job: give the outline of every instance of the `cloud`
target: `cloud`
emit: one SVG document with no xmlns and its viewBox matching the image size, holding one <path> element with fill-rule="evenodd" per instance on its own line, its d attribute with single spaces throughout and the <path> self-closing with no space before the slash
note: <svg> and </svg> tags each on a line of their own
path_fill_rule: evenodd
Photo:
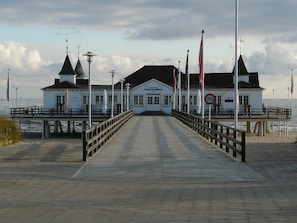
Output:
<svg viewBox="0 0 297 223">
<path fill-rule="evenodd" d="M 93 0 L 81 1 L 80 0 L 44 1 L 31 0 L 29 1 L 2 1 L 0 4 L 0 12 L 2 23 L 10 24 L 22 26 L 45 25 L 79 32 L 83 30 L 95 30 L 120 32 L 132 39 L 176 39 L 196 37 L 199 36 L 201 29 L 205 29 L 209 37 L 228 36 L 233 35 L 234 29 L 235 5 L 233 1 L 225 1 L 213 0 L 203 1 L 187 0 L 183 1 L 175 0 L 127 0 L 97 1 Z M 291 0 L 277 1 L 263 0 L 259 2 L 258 0 L 251 0 L 247 1 L 240 1 L 239 8 L 239 21 L 240 31 L 245 35 L 265 35 L 269 34 L 273 35 L 277 33 L 282 32 L 284 36 L 291 33 L 297 18 L 295 11 L 297 7 L 297 2 Z"/>
<path fill-rule="evenodd" d="M 32 90 L 35 92 L 33 95 L 41 88 L 37 86 L 52 77 L 50 74 L 52 73 L 51 67 L 52 61 L 44 61 L 40 55 L 39 51 L 35 49 L 29 49 L 25 46 L 21 44 L 9 41 L 11 42 L 0 42 L 0 69 L 1 73 L 0 80 L 1 89 L 6 89 L 6 84 L 8 69 L 10 69 L 10 81 L 11 85 L 18 86 L 20 91 L 21 89 L 23 92 L 23 97 L 28 92 Z M 36 92 L 32 89 L 36 88 Z M 3 91 L 0 95 L 4 95 Z"/>
<path fill-rule="evenodd" d="M 25 70 L 31 71 L 40 69 L 42 67 L 51 63 L 50 61 L 43 61 L 38 50 L 28 50 L 26 46 L 12 42 L 3 42 L 5 43 L 0 43 L 0 64 L 1 70 L 11 68 L 13 68 L 24 73 L 24 69 Z"/>
</svg>

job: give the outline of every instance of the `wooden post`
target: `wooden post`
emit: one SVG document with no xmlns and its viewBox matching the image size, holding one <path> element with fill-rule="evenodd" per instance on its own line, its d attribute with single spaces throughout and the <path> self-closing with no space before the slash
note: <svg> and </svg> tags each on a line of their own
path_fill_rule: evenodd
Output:
<svg viewBox="0 0 297 223">
<path fill-rule="evenodd" d="M 86 161 L 87 159 L 87 151 L 86 144 L 87 146 L 86 137 L 86 133 L 87 132 L 83 131 L 82 135 L 83 141 L 82 139 L 83 146 L 82 144 L 83 149 L 82 153 L 83 151 L 83 161 Z"/>
<path fill-rule="evenodd" d="M 244 162 L 246 161 L 246 153 L 245 155 L 246 151 L 246 147 L 245 136 L 245 132 L 242 132 L 241 139 L 242 145 L 241 146 L 242 148 L 241 161 Z"/>
</svg>

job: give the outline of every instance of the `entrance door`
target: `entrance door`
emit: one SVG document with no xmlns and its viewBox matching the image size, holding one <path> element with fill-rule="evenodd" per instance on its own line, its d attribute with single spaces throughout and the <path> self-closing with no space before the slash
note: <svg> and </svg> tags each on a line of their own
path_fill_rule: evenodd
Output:
<svg viewBox="0 0 297 223">
<path fill-rule="evenodd" d="M 147 96 L 147 111 L 161 111 L 160 99 L 160 95 L 158 94 L 152 94 Z"/>
</svg>

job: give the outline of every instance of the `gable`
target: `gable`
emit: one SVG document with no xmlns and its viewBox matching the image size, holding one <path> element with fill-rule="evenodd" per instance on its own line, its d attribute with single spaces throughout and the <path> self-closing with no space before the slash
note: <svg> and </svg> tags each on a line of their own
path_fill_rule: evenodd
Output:
<svg viewBox="0 0 297 223">
<path fill-rule="evenodd" d="M 152 65 L 150 66 L 145 66 L 138 70 L 133 73 L 125 78 L 125 82 L 123 83 L 128 83 L 131 85 L 131 89 L 132 88 L 152 79 L 155 79 L 169 86 L 172 86 L 173 82 L 173 72 L 175 68 L 176 74 L 178 69 L 175 66 L 171 65 Z M 116 86 L 121 85 L 119 81 L 116 85 Z"/>
<path fill-rule="evenodd" d="M 162 82 L 155 79 L 151 79 L 133 88 L 133 93 L 137 93 L 136 94 L 140 93 L 142 94 L 143 92 L 148 93 L 172 93 L 172 87 L 167 85 Z"/>
</svg>

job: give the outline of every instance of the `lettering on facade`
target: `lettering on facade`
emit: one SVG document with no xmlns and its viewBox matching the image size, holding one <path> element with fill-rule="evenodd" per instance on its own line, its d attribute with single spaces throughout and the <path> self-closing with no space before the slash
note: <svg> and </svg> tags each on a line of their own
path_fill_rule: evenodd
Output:
<svg viewBox="0 0 297 223">
<path fill-rule="evenodd" d="M 157 87 L 150 86 L 143 89 L 146 91 L 153 91 L 153 92 L 157 91 L 161 91 L 164 89 Z"/>
</svg>

